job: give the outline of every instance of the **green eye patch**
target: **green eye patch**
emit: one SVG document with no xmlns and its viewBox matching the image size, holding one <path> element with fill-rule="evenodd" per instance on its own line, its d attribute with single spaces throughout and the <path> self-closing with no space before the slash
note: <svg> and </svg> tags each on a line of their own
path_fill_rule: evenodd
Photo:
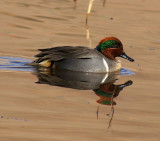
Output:
<svg viewBox="0 0 160 141">
<path fill-rule="evenodd" d="M 101 51 L 102 53 L 105 49 L 110 48 L 120 48 L 121 44 L 117 41 L 113 40 L 108 40 L 104 42 L 103 41 L 100 45 Z"/>
</svg>

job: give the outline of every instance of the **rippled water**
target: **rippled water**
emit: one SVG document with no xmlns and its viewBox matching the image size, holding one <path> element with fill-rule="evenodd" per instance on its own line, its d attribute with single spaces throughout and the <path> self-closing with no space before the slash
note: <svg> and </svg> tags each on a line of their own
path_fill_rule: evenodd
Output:
<svg viewBox="0 0 160 141">
<path fill-rule="evenodd" d="M 33 71 L 34 69 L 34 68 L 26 64 L 29 63 L 33 60 L 19 57 L 12 57 L 4 56 L 0 56 L 0 70 L 4 70 L 15 71 L 13 70 L 18 71 Z"/>
<path fill-rule="evenodd" d="M 159 141 L 160 137 L 160 103 L 159 101 L 160 97 L 159 93 L 160 77 L 159 73 L 160 67 L 159 63 L 160 19 L 159 0 L 136 0 L 132 1 L 124 0 L 109 0 L 103 1 L 95 0 L 92 11 L 89 17 L 88 26 L 85 25 L 85 18 L 89 0 L 78 0 L 75 4 L 73 0 L 37 0 L 33 1 L 29 0 L 0 0 L 0 7 L 0 84 L 0 140 L 5 141 L 31 141 L 35 140 L 44 141 L 72 140 L 85 141 L 101 141 L 105 140 L 114 141 Z M 133 63 L 121 58 L 122 68 L 119 75 L 115 74 L 108 74 L 96 75 L 85 73 L 81 73 L 65 72 L 36 69 L 25 64 L 32 61 L 34 55 L 38 53 L 37 49 L 68 45 L 73 46 L 85 46 L 95 48 L 101 39 L 107 36 L 113 36 L 117 37 L 122 41 L 125 52 L 136 61 Z"/>
</svg>

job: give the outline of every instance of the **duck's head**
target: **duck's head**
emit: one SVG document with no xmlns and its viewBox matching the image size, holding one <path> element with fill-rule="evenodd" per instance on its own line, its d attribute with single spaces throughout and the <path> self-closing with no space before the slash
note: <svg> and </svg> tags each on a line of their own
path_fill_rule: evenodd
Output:
<svg viewBox="0 0 160 141">
<path fill-rule="evenodd" d="M 123 46 L 121 42 L 118 38 L 114 37 L 107 37 L 103 39 L 102 39 L 99 44 L 96 48 L 96 50 L 97 50 L 107 57 L 108 58 L 112 60 L 116 60 L 115 57 L 121 57 L 128 60 L 132 62 L 135 60 L 133 59 L 126 55 L 126 54 L 123 50 Z"/>
</svg>

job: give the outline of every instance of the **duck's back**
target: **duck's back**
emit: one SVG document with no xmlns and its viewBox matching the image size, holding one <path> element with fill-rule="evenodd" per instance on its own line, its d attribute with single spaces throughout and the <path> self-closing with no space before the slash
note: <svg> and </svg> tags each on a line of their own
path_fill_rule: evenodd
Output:
<svg viewBox="0 0 160 141">
<path fill-rule="evenodd" d="M 64 69 L 73 71 L 88 72 L 101 73 L 113 71 L 118 70 L 116 61 L 111 60 L 107 58 L 97 50 L 79 46 L 74 47 L 68 46 L 65 46 L 61 47 L 57 47 L 46 49 L 40 49 L 41 53 L 40 53 L 34 57 L 37 57 L 38 59 L 34 61 L 35 64 L 39 64 L 43 66 L 49 66 L 53 65 L 55 68 L 60 69 Z"/>
</svg>

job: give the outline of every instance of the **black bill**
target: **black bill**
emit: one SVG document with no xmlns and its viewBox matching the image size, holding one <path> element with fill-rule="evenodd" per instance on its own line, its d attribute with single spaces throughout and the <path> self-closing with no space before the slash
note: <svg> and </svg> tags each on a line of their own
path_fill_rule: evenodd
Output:
<svg viewBox="0 0 160 141">
<path fill-rule="evenodd" d="M 132 62 L 135 60 L 131 58 L 124 53 L 119 56 L 121 57 L 128 60 Z"/>
</svg>

